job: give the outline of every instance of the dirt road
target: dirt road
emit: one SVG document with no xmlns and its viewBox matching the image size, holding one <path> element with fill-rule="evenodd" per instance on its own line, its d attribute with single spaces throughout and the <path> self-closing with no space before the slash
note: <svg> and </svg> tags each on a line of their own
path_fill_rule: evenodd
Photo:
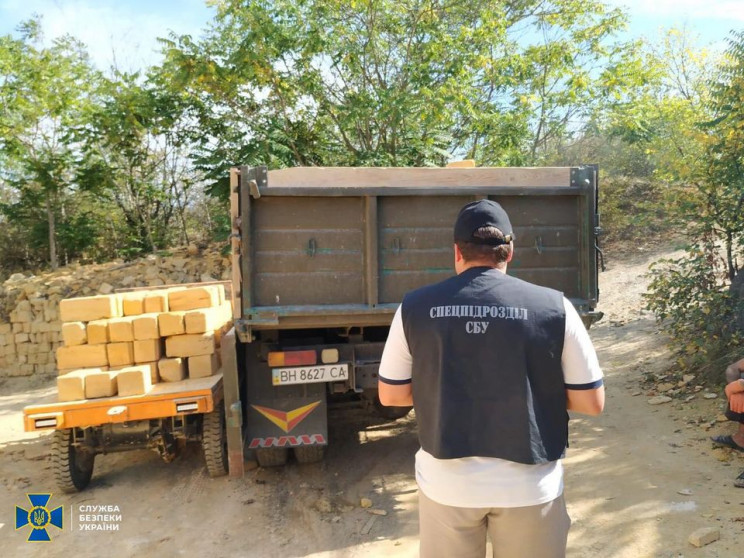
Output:
<svg viewBox="0 0 744 558">
<path fill-rule="evenodd" d="M 48 437 L 23 434 L 19 411 L 25 405 L 53 398 L 54 386 L 5 381 L 0 387 L 0 540 L 3 556 L 97 556 L 302 557 L 411 557 L 417 554 L 417 500 L 412 461 L 417 445 L 414 417 L 385 423 L 360 410 L 338 411 L 331 418 L 331 445 L 324 463 L 301 466 L 293 462 L 281 470 L 250 470 L 242 480 L 207 478 L 198 447 L 189 447 L 175 463 L 163 464 L 155 453 L 137 452 L 99 457 L 90 489 L 75 495 L 52 494 L 50 507 L 64 506 L 64 529 L 49 527 L 52 543 L 27 543 L 28 528 L 15 532 L 15 506 L 29 507 L 26 493 L 55 491 L 47 459 Z M 705 384 L 690 402 L 680 398 L 656 407 L 647 402 L 654 393 L 640 383 L 645 376 L 666 372 L 671 362 L 652 318 L 640 310 L 646 267 L 656 254 L 616 262 L 600 276 L 601 306 L 607 316 L 591 331 L 605 372 L 608 398 L 605 414 L 598 418 L 575 418 L 571 424 L 571 445 L 566 458 L 566 497 L 573 522 L 569 542 L 569 556 L 593 558 L 694 557 L 744 557 L 744 490 L 733 488 L 732 480 L 744 467 L 744 456 L 725 450 L 712 450 L 709 435 L 734 431 L 731 423 L 715 423 L 725 404 L 719 390 Z M 698 550 L 686 541 L 693 531 L 706 527 L 718 528 L 721 539 Z M 112 515 L 104 523 L 115 531 L 81 531 L 81 515 L 96 513 Z M 362 497 L 372 501 L 370 510 L 360 507 Z M 718 395 L 715 400 L 702 397 L 709 391 Z"/>
</svg>

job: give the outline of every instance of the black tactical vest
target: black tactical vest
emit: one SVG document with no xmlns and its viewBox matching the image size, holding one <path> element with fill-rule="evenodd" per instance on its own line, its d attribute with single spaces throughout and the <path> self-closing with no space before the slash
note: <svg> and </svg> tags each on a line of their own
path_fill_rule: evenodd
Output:
<svg viewBox="0 0 744 558">
<path fill-rule="evenodd" d="M 565 312 L 562 293 L 534 285 L 486 267 L 476 267 L 439 283 L 416 290 L 406 295 L 402 304 L 402 320 L 413 362 L 412 379 L 413 398 L 422 448 L 436 458 L 447 459 L 471 456 L 495 457 L 526 464 L 537 464 L 561 459 L 567 445 L 568 423 L 565 389 L 561 363 L 565 329 Z"/>
</svg>

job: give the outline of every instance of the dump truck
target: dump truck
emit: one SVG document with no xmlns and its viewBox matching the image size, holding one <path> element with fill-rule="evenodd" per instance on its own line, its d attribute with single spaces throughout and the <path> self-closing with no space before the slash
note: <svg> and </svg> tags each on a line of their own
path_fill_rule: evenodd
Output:
<svg viewBox="0 0 744 558">
<path fill-rule="evenodd" d="M 406 292 L 454 275 L 452 227 L 460 207 L 471 201 L 487 198 L 499 202 L 509 214 L 516 235 L 515 254 L 507 273 L 561 291 L 576 307 L 587 327 L 602 316 L 598 310 L 598 269 L 602 255 L 599 248 L 598 167 L 586 166 L 553 168 L 292 168 L 268 171 L 266 167 L 240 167 L 231 170 L 232 264 L 236 304 L 235 327 L 225 340 L 235 346 L 235 365 L 224 366 L 227 448 L 231 474 L 242 475 L 244 452 L 252 453 L 261 466 L 284 465 L 291 452 L 300 464 L 321 460 L 328 442 L 328 407 L 351 396 L 391 420 L 409 413 L 409 408 L 382 407 L 377 396 L 377 373 L 390 323 Z"/>
<path fill-rule="evenodd" d="M 51 460 L 58 485 L 66 492 L 84 489 L 89 484 L 97 454 L 152 447 L 168 462 L 175 457 L 179 441 L 201 442 L 208 474 L 242 476 L 246 453 L 263 467 L 284 465 L 291 453 L 300 464 L 321 461 L 328 443 L 328 407 L 351 399 L 392 420 L 406 415 L 410 408 L 382 407 L 377 396 L 378 367 L 392 317 L 407 291 L 453 276 L 453 224 L 460 208 L 468 202 L 488 198 L 499 202 L 509 214 L 517 241 L 509 274 L 562 291 L 578 310 L 587 327 L 602 316 L 598 310 L 598 269 L 602 255 L 597 242 L 600 233 L 597 166 L 550 168 L 294 168 L 268 171 L 266 167 L 235 167 L 230 174 L 232 277 L 229 285 L 234 327 L 220 337 L 220 371 L 210 377 L 156 385 L 147 394 L 35 405 L 23 410 L 26 431 L 54 430 Z"/>
</svg>

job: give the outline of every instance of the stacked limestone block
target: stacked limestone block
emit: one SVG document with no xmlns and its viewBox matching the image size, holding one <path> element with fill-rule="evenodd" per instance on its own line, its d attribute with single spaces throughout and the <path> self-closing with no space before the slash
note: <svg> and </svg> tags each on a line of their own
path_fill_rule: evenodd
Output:
<svg viewBox="0 0 744 558">
<path fill-rule="evenodd" d="M 158 381 L 178 381 L 191 377 L 202 377 L 214 374 L 220 365 L 217 349 L 221 332 L 229 326 L 232 318 L 231 303 L 225 300 L 224 289 L 220 284 L 188 288 L 180 287 L 62 300 L 60 306 L 64 346 L 57 349 L 58 383 L 59 400 L 64 401 L 121 395 L 138 395 L 147 393 Z"/>
<path fill-rule="evenodd" d="M 232 323 L 232 305 L 225 298 L 224 288 L 220 285 L 169 290 L 168 295 L 168 312 L 161 313 L 158 317 L 158 326 L 159 332 L 165 343 L 165 357 L 159 361 L 159 373 L 164 381 L 178 381 L 187 377 L 192 378 L 206 377 L 215 374 L 221 366 L 218 350 L 222 334 Z"/>
<path fill-rule="evenodd" d="M 35 275 L 28 272 L 15 274 L 4 280 L 2 262 L 0 262 L 0 378 L 22 376 L 44 379 L 56 376 L 55 351 L 62 343 L 61 324 L 58 314 L 60 300 L 69 298 L 113 294 L 117 289 L 149 287 L 155 289 L 167 285 L 231 280 L 230 255 L 222 253 L 222 243 L 209 246 L 173 248 L 168 253 L 154 254 L 127 262 L 119 260 L 101 264 L 71 264 L 53 271 L 42 272 Z"/>
<path fill-rule="evenodd" d="M 57 313 L 57 304 L 39 296 L 33 291 L 27 299 L 19 301 L 8 315 L 9 323 L 0 323 L 0 370 L 7 370 L 11 372 L 5 375 L 26 376 L 34 374 L 49 374 L 55 371 L 54 351 L 61 343 L 60 324 Z"/>
</svg>

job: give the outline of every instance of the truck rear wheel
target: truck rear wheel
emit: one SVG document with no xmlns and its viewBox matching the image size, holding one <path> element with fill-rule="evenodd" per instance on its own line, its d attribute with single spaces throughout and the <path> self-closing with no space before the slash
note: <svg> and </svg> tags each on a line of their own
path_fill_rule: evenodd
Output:
<svg viewBox="0 0 744 558">
<path fill-rule="evenodd" d="M 288 449 L 284 448 L 264 448 L 260 449 L 256 449 L 256 457 L 258 464 L 262 467 L 276 467 L 285 465 L 288 457 Z"/>
<path fill-rule="evenodd" d="M 86 450 L 74 445 L 73 433 L 71 429 L 64 429 L 54 431 L 51 452 L 51 459 L 54 477 L 59 488 L 66 493 L 73 493 L 85 489 L 88 485 L 92 476 L 94 465 L 95 453 Z"/>
<path fill-rule="evenodd" d="M 293 448 L 294 455 L 298 463 L 304 464 L 315 463 L 322 461 L 325 453 L 326 446 L 322 445 L 306 445 L 304 446 L 298 446 Z"/>
<path fill-rule="evenodd" d="M 224 406 L 221 402 L 216 409 L 203 415 L 202 438 L 202 445 L 207 471 L 210 477 L 217 477 L 225 475 L 228 471 L 227 448 L 227 442 L 225 429 Z"/>
</svg>

